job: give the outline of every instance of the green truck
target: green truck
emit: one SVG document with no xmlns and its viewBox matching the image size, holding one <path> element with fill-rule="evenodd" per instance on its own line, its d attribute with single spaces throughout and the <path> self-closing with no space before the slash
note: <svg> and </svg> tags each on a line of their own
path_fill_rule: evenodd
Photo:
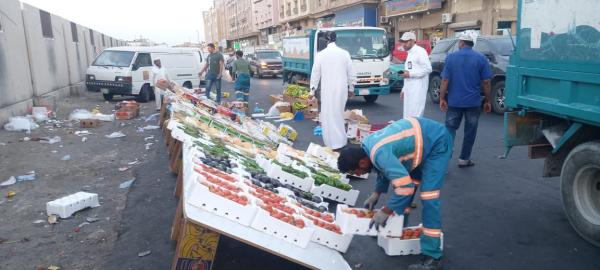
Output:
<svg viewBox="0 0 600 270">
<path fill-rule="evenodd" d="M 516 50 L 511 57 L 507 70 L 506 91 L 506 102 L 511 111 L 505 114 L 505 157 L 513 146 L 525 145 L 529 147 L 529 158 L 545 158 L 543 176 L 548 177 L 560 176 L 563 208 L 573 228 L 585 239 L 596 246 L 600 246 L 600 18 L 600 6 L 597 1 L 585 0 L 557 0 L 551 1 L 519 0 L 516 43 Z"/>
<path fill-rule="evenodd" d="M 355 86 L 355 95 L 364 97 L 367 103 L 374 103 L 380 95 L 386 95 L 390 93 L 389 78 L 384 76 L 384 73 L 389 74 L 390 60 L 390 53 L 385 29 L 374 27 L 334 27 L 330 28 L 314 29 L 307 30 L 307 34 L 283 38 L 283 82 L 298 84 L 309 84 L 314 58 L 319 50 L 325 47 L 319 45 L 319 38 L 324 36 L 326 31 L 335 31 L 337 35 L 336 45 L 348 51 L 352 57 L 353 69 L 357 78 Z"/>
</svg>

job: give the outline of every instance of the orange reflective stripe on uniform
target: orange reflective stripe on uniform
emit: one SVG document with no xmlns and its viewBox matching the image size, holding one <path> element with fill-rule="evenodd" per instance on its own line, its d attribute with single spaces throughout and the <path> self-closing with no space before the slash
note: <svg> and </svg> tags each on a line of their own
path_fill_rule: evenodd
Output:
<svg viewBox="0 0 600 270">
<path fill-rule="evenodd" d="M 398 178 L 391 181 L 394 187 L 399 187 L 407 185 L 411 183 L 412 183 L 412 178 L 411 180 L 410 176 L 406 176 L 404 177 Z"/>
<path fill-rule="evenodd" d="M 370 153 L 370 157 L 371 161 L 374 161 L 374 158 L 377 151 L 380 147 L 388 143 L 408 137 L 414 135 L 414 130 L 412 129 L 406 129 L 408 130 L 404 130 L 399 133 L 391 135 L 381 140 L 373 146 Z"/>
<path fill-rule="evenodd" d="M 421 129 L 420 125 L 417 119 L 415 118 L 408 118 L 408 121 L 410 121 L 413 127 L 413 129 L 415 136 L 415 148 L 414 155 L 413 164 L 412 168 L 414 169 L 420 165 L 422 159 L 423 147 L 423 141 Z"/>
<path fill-rule="evenodd" d="M 414 158 L 414 152 L 409 154 L 408 154 L 400 157 L 399 160 L 401 161 L 405 161 L 410 160 Z"/>
<path fill-rule="evenodd" d="M 414 188 L 410 187 L 411 188 L 406 188 L 398 187 L 394 189 L 395 194 L 402 196 L 406 196 L 411 195 L 414 193 Z"/>
<path fill-rule="evenodd" d="M 431 229 L 423 227 L 423 234 L 428 235 L 426 236 L 434 237 L 438 238 L 441 237 L 441 229 Z"/>
<path fill-rule="evenodd" d="M 439 198 L 440 194 L 440 190 L 434 190 L 436 191 L 431 191 L 421 192 L 421 199 L 424 200 L 429 200 Z"/>
</svg>

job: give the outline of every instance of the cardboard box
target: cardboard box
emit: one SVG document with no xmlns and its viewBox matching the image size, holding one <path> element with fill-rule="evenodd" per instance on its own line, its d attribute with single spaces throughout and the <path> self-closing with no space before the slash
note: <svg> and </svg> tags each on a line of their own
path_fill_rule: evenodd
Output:
<svg viewBox="0 0 600 270">
<path fill-rule="evenodd" d="M 84 119 L 80 120 L 80 126 L 83 128 L 91 128 L 99 126 L 100 122 L 98 119 Z"/>
<path fill-rule="evenodd" d="M 284 101 L 283 95 L 270 95 L 270 98 L 271 104 L 274 104 L 279 101 Z"/>
<path fill-rule="evenodd" d="M 319 114 L 318 110 L 314 109 L 308 109 L 303 111 L 305 119 L 314 119 L 318 117 L 319 115 Z"/>
<path fill-rule="evenodd" d="M 138 113 L 136 111 L 124 110 L 120 110 L 116 112 L 115 113 L 115 118 L 118 120 L 129 120 L 134 118 L 137 117 Z"/>
<path fill-rule="evenodd" d="M 288 104 L 286 105 L 281 105 L 276 107 L 280 113 L 289 112 L 291 113 L 292 111 L 292 107 Z"/>
</svg>

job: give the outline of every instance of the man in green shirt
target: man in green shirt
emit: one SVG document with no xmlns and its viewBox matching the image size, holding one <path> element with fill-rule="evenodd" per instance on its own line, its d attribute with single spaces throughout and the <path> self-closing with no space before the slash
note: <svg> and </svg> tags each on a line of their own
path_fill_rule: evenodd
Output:
<svg viewBox="0 0 600 270">
<path fill-rule="evenodd" d="M 211 43 L 212 44 L 208 44 L 208 50 L 210 54 L 207 56 L 206 63 L 198 75 L 201 76 L 206 71 L 207 71 L 205 79 L 206 79 L 206 96 L 209 100 L 213 84 L 216 89 L 216 101 L 219 105 L 221 101 L 221 80 L 223 72 L 224 63 L 224 59 L 223 55 L 219 52 L 215 50 L 215 45 Z"/>
<path fill-rule="evenodd" d="M 236 73 L 236 79 L 234 87 L 236 91 L 236 100 L 241 101 L 248 102 L 249 97 L 250 81 L 250 75 L 249 77 L 250 67 L 249 62 L 243 58 L 243 52 L 239 49 L 236 53 L 237 59 L 233 62 L 232 66 L 232 70 L 235 75 Z"/>
</svg>

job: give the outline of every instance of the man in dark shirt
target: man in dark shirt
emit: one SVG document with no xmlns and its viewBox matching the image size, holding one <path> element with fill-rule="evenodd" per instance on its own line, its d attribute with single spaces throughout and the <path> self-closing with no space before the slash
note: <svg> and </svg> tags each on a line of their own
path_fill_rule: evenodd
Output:
<svg viewBox="0 0 600 270">
<path fill-rule="evenodd" d="M 213 84 L 216 89 L 216 102 L 220 104 L 221 98 L 221 80 L 223 72 L 224 63 L 224 59 L 223 55 L 219 52 L 215 50 L 215 45 L 211 43 L 212 44 L 208 44 L 208 50 L 210 54 L 207 57 L 206 63 L 198 75 L 201 76 L 206 71 L 206 96 L 209 100 Z"/>
<path fill-rule="evenodd" d="M 440 109 L 446 113 L 446 125 L 453 139 L 464 115 L 465 120 L 463 141 L 461 153 L 458 162 L 458 167 L 462 168 L 475 165 L 470 158 L 477 131 L 478 121 L 481 111 L 481 90 L 482 86 L 485 97 L 483 109 L 487 113 L 491 111 L 490 94 L 490 81 L 492 74 L 488 61 L 484 55 L 471 49 L 474 44 L 473 37 L 467 34 L 464 34 L 459 37 L 459 51 L 449 54 L 446 58 L 444 69 L 442 73 L 442 83 L 440 89 Z"/>
</svg>

